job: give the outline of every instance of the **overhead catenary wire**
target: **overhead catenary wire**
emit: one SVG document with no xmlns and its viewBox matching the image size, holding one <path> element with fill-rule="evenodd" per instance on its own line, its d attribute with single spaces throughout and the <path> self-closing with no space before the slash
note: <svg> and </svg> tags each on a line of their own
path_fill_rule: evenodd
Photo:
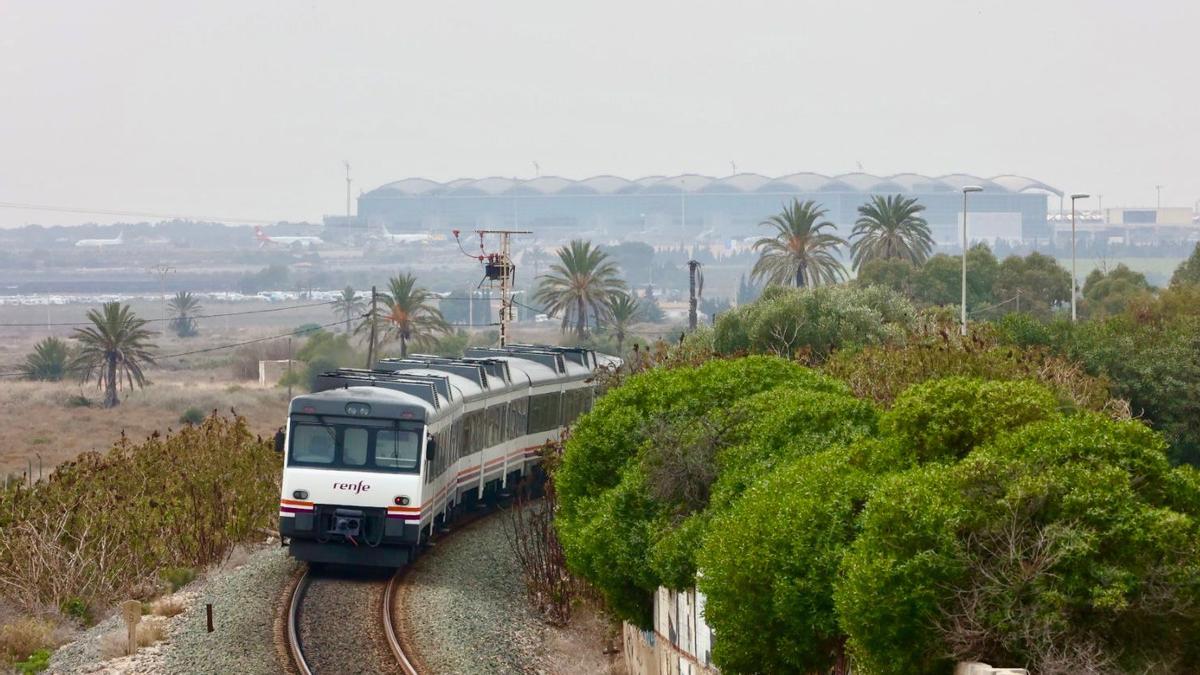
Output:
<svg viewBox="0 0 1200 675">
<path fill-rule="evenodd" d="M 191 317 L 197 319 L 208 319 L 270 313 L 316 307 L 329 306 L 336 304 L 337 300 L 282 307 L 211 314 L 203 314 Z M 64 327 L 93 325 L 91 321 L 81 321 L 77 322 L 41 322 L 19 323 L 6 323 L 0 324 L 0 328 L 25 327 Z M 151 318 L 143 320 L 149 323 L 173 322 L 174 318 Z"/>
</svg>

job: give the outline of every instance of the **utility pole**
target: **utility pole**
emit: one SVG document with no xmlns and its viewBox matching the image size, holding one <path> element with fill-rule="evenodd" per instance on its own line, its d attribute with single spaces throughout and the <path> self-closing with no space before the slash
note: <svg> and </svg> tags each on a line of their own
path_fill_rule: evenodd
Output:
<svg viewBox="0 0 1200 675">
<path fill-rule="evenodd" d="M 147 271 L 158 276 L 160 284 L 161 318 L 165 331 L 167 318 L 165 290 L 165 279 L 166 275 L 174 271 L 173 267 L 161 263 L 147 269 Z"/>
<path fill-rule="evenodd" d="M 702 293 L 703 283 L 703 278 L 700 272 L 701 263 L 694 259 L 688 261 L 689 277 L 689 330 L 695 331 L 698 323 L 698 314 L 697 310 L 698 300 L 698 296 Z"/>
<path fill-rule="evenodd" d="M 371 307 L 369 315 L 369 335 L 368 352 L 366 368 L 369 370 L 374 368 L 377 324 L 377 290 L 375 286 L 372 286 L 371 293 Z"/>
<path fill-rule="evenodd" d="M 352 215 L 351 204 L 351 184 L 352 182 L 349 161 L 344 161 L 345 171 L 346 175 L 345 179 L 346 183 L 346 208 L 347 226 L 349 226 L 349 221 Z"/>
<path fill-rule="evenodd" d="M 292 368 L 293 358 L 293 344 L 292 337 L 288 337 L 288 392 L 287 397 L 290 402 L 292 398 L 292 388 L 293 384 L 292 379 L 293 372 Z"/>
<path fill-rule="evenodd" d="M 484 264 L 485 274 L 485 281 L 489 282 L 489 288 L 499 290 L 500 294 L 499 322 L 500 328 L 499 343 L 501 347 L 506 346 L 508 341 L 508 327 L 514 316 L 512 297 L 515 279 L 515 266 L 511 257 L 511 236 L 521 234 L 532 234 L 532 231 L 510 230 L 476 230 L 479 240 L 479 254 L 467 254 Z M 499 249 L 491 254 L 484 251 L 484 237 L 490 234 L 499 235 Z M 460 232 L 454 229 L 453 233 L 461 248 Z"/>
</svg>

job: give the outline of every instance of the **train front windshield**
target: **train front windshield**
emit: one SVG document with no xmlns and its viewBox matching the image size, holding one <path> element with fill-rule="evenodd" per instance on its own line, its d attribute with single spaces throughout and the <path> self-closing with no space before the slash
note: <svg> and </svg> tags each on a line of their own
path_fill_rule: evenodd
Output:
<svg viewBox="0 0 1200 675">
<path fill-rule="evenodd" d="M 288 457 L 288 466 L 407 473 L 417 473 L 420 467 L 421 443 L 424 433 L 424 426 L 418 423 L 356 418 L 320 418 L 299 415 L 293 416 Z"/>
</svg>

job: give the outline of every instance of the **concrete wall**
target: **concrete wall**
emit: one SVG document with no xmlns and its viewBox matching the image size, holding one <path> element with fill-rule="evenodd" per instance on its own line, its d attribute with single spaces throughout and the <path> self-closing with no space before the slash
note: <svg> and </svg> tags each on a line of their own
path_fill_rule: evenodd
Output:
<svg viewBox="0 0 1200 675">
<path fill-rule="evenodd" d="M 290 362 L 287 360 L 264 360 L 259 362 L 259 382 L 260 386 L 269 387 L 273 387 L 279 383 L 281 379 L 288 371 L 288 366 Z M 294 361 L 293 368 L 297 367 Z"/>
<path fill-rule="evenodd" d="M 659 587 L 654 599 L 654 630 L 644 631 L 629 624 L 623 626 L 625 660 L 630 675 L 714 675 L 718 672 L 711 662 L 712 633 L 703 618 L 704 596 L 693 589 L 681 593 Z"/>
</svg>

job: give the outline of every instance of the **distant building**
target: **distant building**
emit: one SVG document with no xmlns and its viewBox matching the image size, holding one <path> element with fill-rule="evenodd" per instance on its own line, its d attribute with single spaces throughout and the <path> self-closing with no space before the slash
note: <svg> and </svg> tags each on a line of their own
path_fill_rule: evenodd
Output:
<svg viewBox="0 0 1200 675">
<path fill-rule="evenodd" d="M 961 240 L 962 185 L 980 185 L 985 191 L 969 196 L 969 229 L 971 240 L 1048 241 L 1053 231 L 1047 220 L 1047 195 L 1063 196 L 1061 191 L 1033 179 L 1009 175 L 988 179 L 962 174 L 931 177 L 908 173 L 884 177 L 855 173 L 831 177 L 810 173 L 799 173 L 775 178 L 746 173 L 720 178 L 699 175 L 655 176 L 632 180 L 608 175 L 573 181 L 561 177 L 461 179 L 444 183 L 416 177 L 387 184 L 358 197 L 358 219 L 370 228 L 386 225 L 393 233 L 488 227 L 520 227 L 548 237 L 579 235 L 673 241 L 701 236 L 714 240 L 742 238 L 762 233 L 759 223 L 794 198 L 818 201 L 845 237 L 858 217 L 857 210 L 871 195 L 901 194 L 918 198 L 937 243 L 951 245 Z"/>
<path fill-rule="evenodd" d="M 1200 219 L 1191 207 L 1120 207 L 1104 209 L 1100 211 L 1080 211 L 1075 214 L 1076 236 L 1084 241 L 1141 246 L 1166 244 L 1174 242 L 1200 242 Z M 1072 227 L 1070 211 L 1058 215 L 1051 215 L 1049 219 L 1059 241 L 1069 241 Z"/>
</svg>

